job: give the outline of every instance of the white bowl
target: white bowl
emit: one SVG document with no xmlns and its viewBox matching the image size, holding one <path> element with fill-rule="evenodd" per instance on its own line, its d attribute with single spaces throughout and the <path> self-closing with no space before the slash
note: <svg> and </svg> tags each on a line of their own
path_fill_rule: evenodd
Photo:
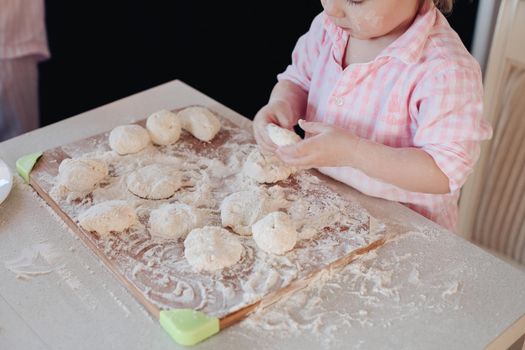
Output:
<svg viewBox="0 0 525 350">
<path fill-rule="evenodd" d="M 12 187 L 13 181 L 13 177 L 11 172 L 6 164 L 0 159 L 0 204 L 6 199 L 10 192 Z"/>
</svg>

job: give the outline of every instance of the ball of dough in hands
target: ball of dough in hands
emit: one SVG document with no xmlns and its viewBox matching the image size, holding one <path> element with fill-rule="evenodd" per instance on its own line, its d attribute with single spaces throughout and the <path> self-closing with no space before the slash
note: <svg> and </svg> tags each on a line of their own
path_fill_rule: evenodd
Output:
<svg viewBox="0 0 525 350">
<path fill-rule="evenodd" d="M 192 230 L 188 235 L 184 242 L 184 255 L 190 265 L 197 271 L 212 271 L 222 269 L 233 265 L 239 261 L 242 255 L 243 249 L 239 237 L 220 227 L 212 226 L 207 226 Z"/>
<path fill-rule="evenodd" d="M 174 195 L 177 190 L 182 186 L 182 176 L 176 167 L 166 164 L 152 164 L 134 171 L 127 176 L 127 186 L 129 191 L 140 198 L 157 200 L 169 198 Z"/>
<path fill-rule="evenodd" d="M 62 185 L 66 187 L 69 191 L 83 193 L 92 191 L 108 174 L 108 168 L 105 162 L 101 160 L 91 159 L 68 159 L 63 160 L 60 164 L 58 171 L 59 181 Z"/>
<path fill-rule="evenodd" d="M 169 145 L 175 143 L 179 139 L 181 132 L 181 122 L 177 114 L 167 110 L 161 110 L 149 116 L 146 123 L 146 127 L 150 134 L 153 143 L 160 145 Z"/>
<path fill-rule="evenodd" d="M 299 135 L 292 131 L 278 126 L 274 124 L 267 124 L 266 128 L 268 135 L 272 142 L 278 146 L 284 146 L 294 144 L 302 140 Z"/>
<path fill-rule="evenodd" d="M 255 148 L 248 156 L 243 167 L 243 173 L 247 176 L 253 179 L 259 183 L 273 183 L 287 179 L 291 174 L 295 172 L 294 168 L 287 166 L 279 159 L 275 156 L 268 154 L 263 154 L 259 148 Z"/>
<path fill-rule="evenodd" d="M 112 231 L 119 232 L 126 230 L 137 222 L 137 217 L 135 211 L 126 201 L 118 200 L 113 200 L 100 203 L 93 206 L 79 215 L 78 218 L 80 226 L 88 231 L 95 231 L 100 234 L 105 235 Z"/>
<path fill-rule="evenodd" d="M 192 230 L 198 226 L 200 221 L 200 216 L 198 211 L 194 208 L 182 203 L 174 203 L 164 205 L 157 209 L 151 211 L 149 219 L 149 232 L 154 236 L 171 239 L 177 239 L 185 236 Z"/>
<path fill-rule="evenodd" d="M 252 226 L 253 238 L 259 248 L 268 253 L 281 255 L 290 250 L 294 247 L 297 241 L 297 232 L 293 223 L 290 219 L 288 215 L 282 212 L 272 212 L 257 222 Z"/>
<path fill-rule="evenodd" d="M 112 149 L 121 155 L 136 153 L 145 148 L 150 142 L 150 137 L 148 131 L 140 125 L 131 124 L 133 125 L 124 125 L 114 128 L 109 135 L 109 144 Z"/>
<path fill-rule="evenodd" d="M 181 121 L 182 128 L 187 131 L 199 140 L 207 142 L 211 141 L 216 135 L 220 131 L 221 125 L 219 120 L 215 114 L 205 107 L 194 106 L 186 108 L 178 112 L 178 115 Z"/>
</svg>

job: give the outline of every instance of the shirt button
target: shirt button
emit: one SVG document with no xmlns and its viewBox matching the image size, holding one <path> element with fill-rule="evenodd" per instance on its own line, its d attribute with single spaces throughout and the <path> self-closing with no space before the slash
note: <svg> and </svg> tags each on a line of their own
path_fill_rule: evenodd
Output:
<svg viewBox="0 0 525 350">
<path fill-rule="evenodd" d="M 337 97 L 335 101 L 336 105 L 338 106 L 342 106 L 344 103 L 344 99 L 340 97 Z"/>
</svg>

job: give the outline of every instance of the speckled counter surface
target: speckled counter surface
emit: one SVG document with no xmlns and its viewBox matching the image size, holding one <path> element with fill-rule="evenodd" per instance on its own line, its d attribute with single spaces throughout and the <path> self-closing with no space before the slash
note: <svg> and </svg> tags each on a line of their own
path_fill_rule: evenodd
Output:
<svg viewBox="0 0 525 350">
<path fill-rule="evenodd" d="M 195 349 L 240 348 L 261 348 L 316 349 L 320 348 L 399 349 L 479 349 L 509 345 L 525 332 L 525 274 L 461 238 L 444 230 L 401 205 L 367 197 L 346 188 L 346 193 L 358 201 L 376 217 L 400 233 L 398 237 L 381 249 L 343 269 L 325 275 L 309 289 L 301 291 L 198 345 Z M 7 201 L 0 205 L 0 349 L 174 349 L 178 347 L 157 323 L 83 244 L 52 214 L 27 185 L 18 180 Z M 54 147 L 108 130 L 117 125 L 139 119 L 160 108 L 172 109 L 191 104 L 206 105 L 235 120 L 250 123 L 239 115 L 179 81 L 174 81 L 21 136 L 0 144 L 0 156 L 13 170 L 16 158 L 29 153 Z M 15 260 L 21 267 L 30 256 L 40 265 L 42 274 L 21 278 L 9 268 Z"/>
</svg>

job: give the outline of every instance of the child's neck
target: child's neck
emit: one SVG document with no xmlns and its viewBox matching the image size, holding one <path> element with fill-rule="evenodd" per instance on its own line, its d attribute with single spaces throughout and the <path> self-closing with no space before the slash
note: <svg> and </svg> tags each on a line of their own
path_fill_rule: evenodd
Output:
<svg viewBox="0 0 525 350">
<path fill-rule="evenodd" d="M 343 69 L 352 64 L 365 63 L 373 61 L 381 52 L 404 33 L 411 26 L 417 14 L 411 20 L 402 23 L 389 33 L 380 37 L 368 39 L 358 39 L 353 37 L 349 37 L 343 59 Z"/>
</svg>

